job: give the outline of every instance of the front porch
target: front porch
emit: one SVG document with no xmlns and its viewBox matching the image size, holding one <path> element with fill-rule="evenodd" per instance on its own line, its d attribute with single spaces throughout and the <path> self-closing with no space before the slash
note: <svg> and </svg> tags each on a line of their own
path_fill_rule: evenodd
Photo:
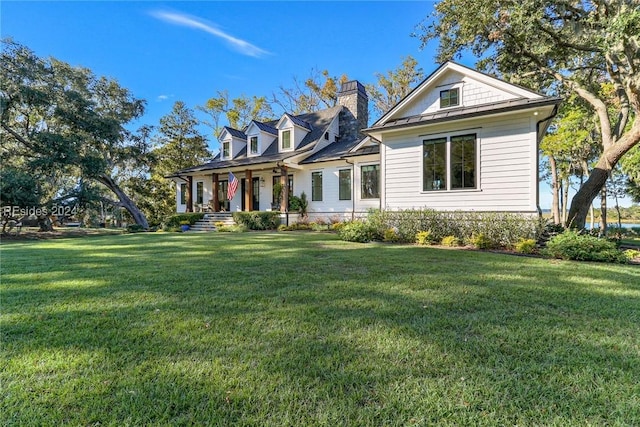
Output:
<svg viewBox="0 0 640 427">
<path fill-rule="evenodd" d="M 247 211 L 266 211 L 277 210 L 286 212 L 290 197 L 293 193 L 293 169 L 279 163 L 275 163 L 270 166 L 262 165 L 261 169 L 229 170 L 224 172 L 196 173 L 192 175 L 178 176 L 174 178 L 178 187 L 177 196 L 177 212 L 206 212 L 204 213 Z M 230 183 L 235 177 L 237 181 L 235 191 L 229 191 Z"/>
</svg>

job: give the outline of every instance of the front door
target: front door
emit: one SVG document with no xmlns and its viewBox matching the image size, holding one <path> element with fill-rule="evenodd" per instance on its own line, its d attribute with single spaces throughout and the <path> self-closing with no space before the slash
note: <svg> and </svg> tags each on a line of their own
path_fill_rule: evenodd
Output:
<svg viewBox="0 0 640 427">
<path fill-rule="evenodd" d="M 252 188 L 253 190 L 252 199 L 253 210 L 258 211 L 260 210 L 259 203 L 259 198 L 260 178 L 252 178 Z"/>
</svg>

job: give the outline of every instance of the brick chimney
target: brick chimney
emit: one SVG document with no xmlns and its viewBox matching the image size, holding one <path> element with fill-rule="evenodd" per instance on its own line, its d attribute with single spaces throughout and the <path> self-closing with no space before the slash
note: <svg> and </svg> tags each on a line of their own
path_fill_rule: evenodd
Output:
<svg viewBox="0 0 640 427">
<path fill-rule="evenodd" d="M 339 132 L 341 140 L 352 140 L 359 139 L 365 136 L 360 131 L 368 126 L 368 98 L 365 87 L 358 81 L 354 80 L 343 83 L 341 88 L 337 95 L 337 103 L 345 107 L 339 117 Z"/>
</svg>

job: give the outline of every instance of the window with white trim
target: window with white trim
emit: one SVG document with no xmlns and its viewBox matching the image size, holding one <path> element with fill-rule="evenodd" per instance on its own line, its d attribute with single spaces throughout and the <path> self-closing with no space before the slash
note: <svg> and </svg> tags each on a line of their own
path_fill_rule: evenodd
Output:
<svg viewBox="0 0 640 427">
<path fill-rule="evenodd" d="M 477 162 L 477 139 L 476 134 L 467 134 L 423 140 L 423 191 L 456 190 L 477 188 L 478 167 Z"/>
<path fill-rule="evenodd" d="M 222 144 L 222 153 L 221 157 L 224 158 L 229 158 L 230 154 L 230 142 L 228 141 L 223 141 Z"/>
<path fill-rule="evenodd" d="M 440 91 L 440 108 L 445 108 L 449 107 L 458 106 L 460 101 L 459 94 L 459 88 L 453 88 Z"/>
<path fill-rule="evenodd" d="M 322 201 L 323 197 L 322 193 L 323 189 L 322 173 L 321 171 L 312 172 L 312 201 Z"/>
<path fill-rule="evenodd" d="M 289 130 L 286 130 L 282 131 L 282 139 L 281 148 L 285 150 L 291 148 L 291 131 Z"/>
<path fill-rule="evenodd" d="M 338 171 L 339 177 L 339 200 L 351 200 L 352 187 L 351 184 L 351 169 L 343 169 Z"/>
<path fill-rule="evenodd" d="M 253 136 L 251 137 L 250 138 L 250 153 L 253 154 L 258 154 L 258 138 L 257 136 Z"/>
<path fill-rule="evenodd" d="M 196 183 L 196 204 L 202 205 L 203 203 L 204 189 L 204 184 L 201 180 Z"/>
<path fill-rule="evenodd" d="M 186 204 L 187 188 L 187 184 L 185 183 L 181 183 L 180 186 L 180 203 L 181 205 L 185 205 Z"/>
</svg>

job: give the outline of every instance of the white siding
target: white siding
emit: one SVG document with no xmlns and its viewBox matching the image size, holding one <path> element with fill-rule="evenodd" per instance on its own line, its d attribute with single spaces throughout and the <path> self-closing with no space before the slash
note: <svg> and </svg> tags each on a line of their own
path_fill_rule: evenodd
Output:
<svg viewBox="0 0 640 427">
<path fill-rule="evenodd" d="M 429 208 L 441 210 L 516 211 L 532 212 L 537 209 L 536 193 L 537 185 L 537 151 L 535 125 L 534 117 L 524 113 L 508 117 L 502 117 L 491 120 L 483 119 L 469 120 L 462 125 L 449 124 L 431 127 L 428 132 L 415 130 L 398 133 L 392 136 L 386 136 L 383 141 L 382 159 L 386 176 L 383 203 L 386 208 L 395 209 Z M 451 134 L 476 133 L 478 141 L 478 189 L 425 192 L 422 188 L 422 160 L 423 156 L 422 141 L 432 135 Z M 469 129 L 461 131 L 457 129 Z"/>
<path fill-rule="evenodd" d="M 394 114 L 394 118 L 406 117 L 436 112 L 440 110 L 439 103 L 440 91 L 454 87 L 460 88 L 460 107 L 467 107 L 518 98 L 515 94 L 508 92 L 459 73 L 450 72 L 434 83 L 433 89 L 406 106 L 401 110 Z"/>
</svg>

